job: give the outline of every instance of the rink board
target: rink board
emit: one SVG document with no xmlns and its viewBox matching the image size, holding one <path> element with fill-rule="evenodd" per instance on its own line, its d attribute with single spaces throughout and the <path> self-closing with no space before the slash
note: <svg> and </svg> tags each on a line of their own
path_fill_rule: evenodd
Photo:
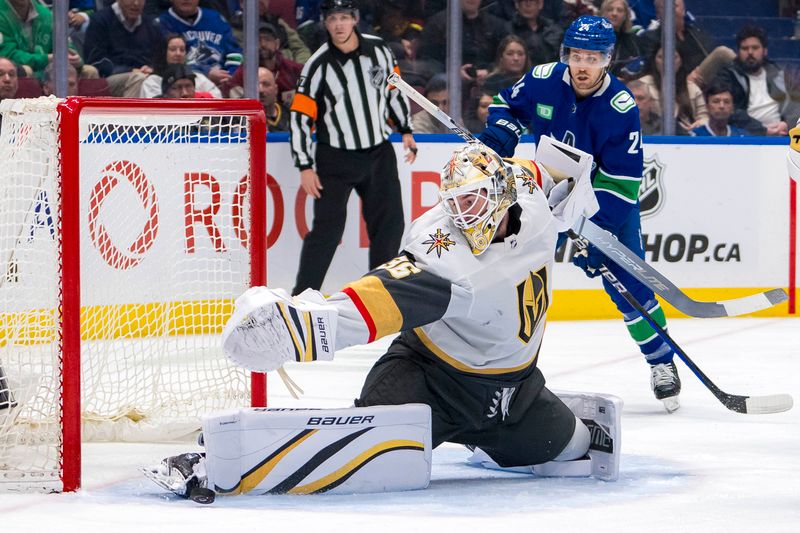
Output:
<svg viewBox="0 0 800 533">
<path fill-rule="evenodd" d="M 641 196 L 646 257 L 649 262 L 693 298 L 704 300 L 729 299 L 772 288 L 789 286 L 789 255 L 790 186 L 785 161 L 786 146 L 781 140 L 748 139 L 732 145 L 711 144 L 693 139 L 653 139 L 645 144 L 645 175 Z M 271 286 L 293 287 L 302 239 L 313 221 L 312 200 L 299 188 L 299 173 L 293 166 L 286 134 L 273 134 L 268 140 L 268 278 Z M 418 135 L 419 153 L 413 166 L 403 162 L 402 143 L 395 142 L 407 226 L 437 202 L 438 174 L 453 149 L 461 145 L 453 135 Z M 554 303 L 549 316 L 554 319 L 610 318 L 617 315 L 613 306 L 602 292 L 599 280 L 589 278 L 559 255 L 553 279 Z M 322 289 L 329 294 L 366 271 L 368 244 L 357 195 L 353 194 L 348 205 L 348 217 L 344 234 Z M 787 303 L 762 312 L 758 316 L 787 316 Z M 517 157 L 534 157 L 533 143 L 522 143 L 517 152 Z"/>
</svg>

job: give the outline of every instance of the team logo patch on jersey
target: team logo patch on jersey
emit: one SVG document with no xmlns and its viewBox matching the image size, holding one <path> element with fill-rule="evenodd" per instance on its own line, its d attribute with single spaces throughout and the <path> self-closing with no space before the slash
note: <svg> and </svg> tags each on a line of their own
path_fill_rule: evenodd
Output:
<svg viewBox="0 0 800 533">
<path fill-rule="evenodd" d="M 522 183 L 523 187 L 527 187 L 530 194 L 533 194 L 538 187 L 538 185 L 533 175 L 525 174 L 522 179 Z"/>
<path fill-rule="evenodd" d="M 663 178 L 665 169 L 665 165 L 659 161 L 658 156 L 654 155 L 655 156 L 644 159 L 644 166 L 643 175 L 639 191 L 640 211 L 642 219 L 648 218 L 654 216 L 663 208 L 665 197 L 665 188 L 663 185 Z"/>
<path fill-rule="evenodd" d="M 552 120 L 553 116 L 553 106 L 543 104 L 539 103 L 536 108 L 536 112 L 538 116 L 544 119 L 548 120 Z"/>
<path fill-rule="evenodd" d="M 435 234 L 429 234 L 430 239 L 422 242 L 422 244 L 426 244 L 430 245 L 426 253 L 429 254 L 435 250 L 437 257 L 441 257 L 442 251 L 449 251 L 449 247 L 456 245 L 455 241 L 450 239 L 450 233 L 444 233 L 438 227 Z"/>
<path fill-rule="evenodd" d="M 533 78 L 541 79 L 545 79 L 549 77 L 552 73 L 557 63 L 553 62 L 545 64 L 538 65 L 534 67 L 531 74 Z"/>
<path fill-rule="evenodd" d="M 635 107 L 636 103 L 632 96 L 626 91 L 622 90 L 613 97 L 610 102 L 613 108 L 621 113 L 624 113 Z"/>
<path fill-rule="evenodd" d="M 385 85 L 385 81 L 387 77 L 385 71 L 382 67 L 378 66 L 374 66 L 369 69 L 370 82 L 373 87 L 377 89 L 381 89 Z"/>
</svg>

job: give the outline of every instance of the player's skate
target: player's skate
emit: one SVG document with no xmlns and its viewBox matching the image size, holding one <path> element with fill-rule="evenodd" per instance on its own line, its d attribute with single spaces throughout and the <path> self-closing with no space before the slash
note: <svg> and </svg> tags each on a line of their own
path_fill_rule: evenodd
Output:
<svg viewBox="0 0 800 533">
<path fill-rule="evenodd" d="M 672 360 L 671 362 L 651 365 L 651 388 L 656 398 L 663 402 L 667 412 L 671 413 L 677 410 L 680 406 L 679 399 L 679 395 L 681 388 L 681 383 L 676 366 Z"/>
<path fill-rule="evenodd" d="M 160 486 L 182 497 L 204 504 L 211 504 L 215 498 L 215 493 L 206 487 L 207 478 L 204 463 L 205 459 L 202 453 L 185 453 L 180 455 L 166 458 L 153 467 L 141 467 L 143 474 Z"/>
</svg>

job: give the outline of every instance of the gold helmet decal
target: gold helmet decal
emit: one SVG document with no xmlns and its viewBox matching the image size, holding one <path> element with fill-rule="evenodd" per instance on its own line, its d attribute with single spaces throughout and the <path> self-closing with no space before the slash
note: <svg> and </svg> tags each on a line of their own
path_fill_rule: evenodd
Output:
<svg viewBox="0 0 800 533">
<path fill-rule="evenodd" d="M 440 188 L 441 205 L 456 226 L 466 238 L 474 255 L 479 255 L 487 249 L 509 207 L 516 202 L 516 192 L 513 175 L 500 157 L 492 150 L 482 144 L 472 143 L 455 151 L 451 158 L 442 170 Z"/>
</svg>

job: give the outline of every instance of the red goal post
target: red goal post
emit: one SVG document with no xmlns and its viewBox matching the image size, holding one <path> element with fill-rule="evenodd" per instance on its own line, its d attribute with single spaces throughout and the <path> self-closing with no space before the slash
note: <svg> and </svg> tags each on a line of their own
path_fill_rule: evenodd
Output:
<svg viewBox="0 0 800 533">
<path fill-rule="evenodd" d="M 266 285 L 266 125 L 262 105 L 252 100 L 89 99 L 79 98 L 5 101 L 0 104 L 3 120 L 0 136 L 0 322 L 0 490 L 77 490 L 81 479 L 81 436 L 109 440 L 151 440 L 174 438 L 176 430 L 195 427 L 201 413 L 249 402 L 253 406 L 266 406 L 266 379 L 261 373 L 247 377 L 223 358 L 217 338 L 236 298 L 247 286 Z"/>
</svg>

